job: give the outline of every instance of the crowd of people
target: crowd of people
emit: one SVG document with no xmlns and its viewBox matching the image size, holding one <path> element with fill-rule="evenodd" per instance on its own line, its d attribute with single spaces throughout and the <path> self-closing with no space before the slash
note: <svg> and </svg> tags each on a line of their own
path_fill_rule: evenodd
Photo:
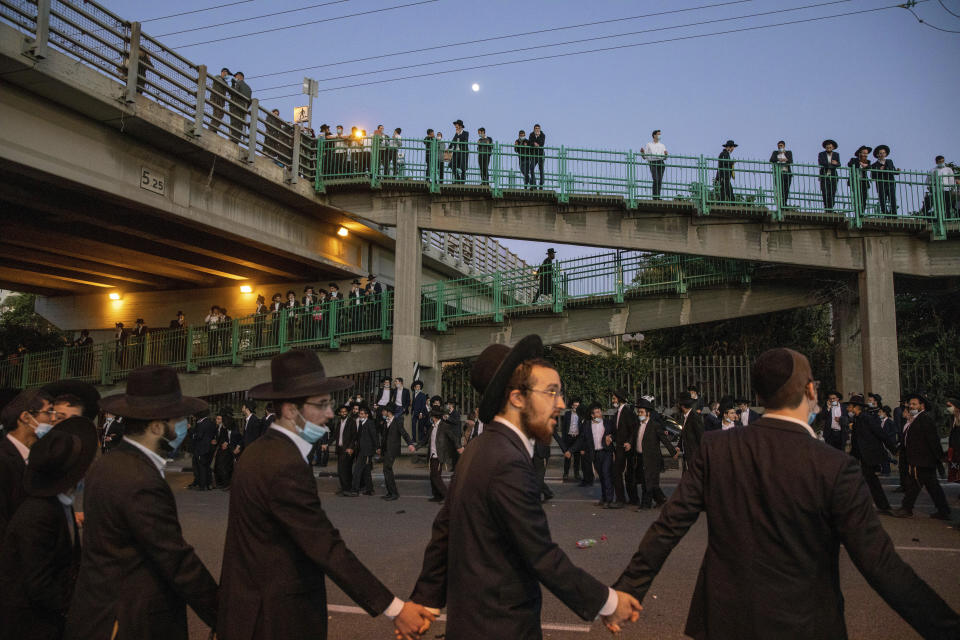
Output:
<svg viewBox="0 0 960 640">
<path fill-rule="evenodd" d="M 817 614 L 803 614 L 774 590 L 765 612 L 739 619 L 690 617 L 687 634 L 706 624 L 717 637 L 767 637 L 789 620 L 797 631 L 845 627 L 834 559 L 841 542 L 874 588 L 925 638 L 957 638 L 960 618 L 896 555 L 876 516 L 909 517 L 922 487 L 938 507 L 931 517 L 948 520 L 952 513 L 937 478 L 937 466 L 949 463 L 948 480 L 960 482 L 960 400 L 946 401 L 949 452 L 942 452 L 933 406 L 923 394 L 907 394 L 893 410 L 876 394 L 826 392 L 821 400 L 806 358 L 785 348 L 766 352 L 754 364 L 752 383 L 764 412 L 742 397 L 707 402 L 693 384 L 667 409 L 647 395 L 632 402 L 625 389 L 611 391 L 609 405 L 565 397 L 560 375 L 544 357 L 539 336 L 528 336 L 513 347 L 491 344 L 472 365 L 471 382 L 481 402 L 463 418 L 455 399 L 425 393 L 422 381 L 384 377 L 371 395 L 355 394 L 334 407 L 332 397 L 346 394 L 352 382 L 326 376 L 316 352 L 295 349 L 273 358 L 270 380 L 248 390 L 238 420 L 229 408 L 211 409 L 204 400 L 182 396 L 175 370 L 161 366 L 137 367 L 128 378 L 126 392 L 101 398 L 94 386 L 71 379 L 6 396 L 0 413 L 0 579 L 3 638 L 153 637 L 160 617 L 166 631 L 185 634 L 187 605 L 222 638 L 325 635 L 327 610 L 321 584 L 327 574 L 372 615 L 387 614 L 399 638 L 420 638 L 443 606 L 448 607 L 447 633 L 483 628 L 482 637 L 520 637 L 539 626 L 539 587 L 523 596 L 530 607 L 489 600 L 486 588 L 511 580 L 542 582 L 586 621 L 600 616 L 612 632 L 638 617 L 644 595 L 667 555 L 703 510 L 710 519 L 706 583 L 698 584 L 691 610 L 723 605 L 763 575 L 726 582 L 732 560 L 709 550 L 752 539 L 751 552 L 819 595 Z M 404 447 L 425 453 L 433 502 L 442 503 L 410 602 L 397 599 L 350 551 L 321 508 L 311 464 L 326 466 L 335 455 L 340 497 L 374 495 L 373 466 L 382 463 L 386 501 L 400 498 L 393 468 Z M 588 487 L 599 481 L 599 506 L 662 509 L 631 561 L 612 588 L 574 566 L 551 540 L 541 503 L 553 497 L 544 477 L 554 441 L 563 454 L 563 479 Z M 164 468 L 183 446 L 193 456 L 194 489 L 231 491 L 224 558 L 219 586 L 184 539 Z M 899 467 L 904 500 L 892 511 L 876 475 L 893 462 Z M 666 460 L 682 459 L 680 484 L 669 499 L 659 485 Z M 302 580 L 302 600 L 271 587 L 291 579 Z M 84 511 L 73 509 L 80 493 Z M 442 471 L 454 472 L 449 486 Z"/>
</svg>

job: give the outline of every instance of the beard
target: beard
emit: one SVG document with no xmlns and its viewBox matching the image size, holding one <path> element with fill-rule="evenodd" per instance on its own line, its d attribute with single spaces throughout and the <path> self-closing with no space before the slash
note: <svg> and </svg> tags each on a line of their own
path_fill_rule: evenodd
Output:
<svg viewBox="0 0 960 640">
<path fill-rule="evenodd" d="M 549 444 L 553 433 L 553 427 L 552 423 L 554 419 L 552 413 L 544 416 L 537 416 L 529 402 L 521 411 L 521 428 L 528 436 L 533 438 L 543 444 Z"/>
</svg>

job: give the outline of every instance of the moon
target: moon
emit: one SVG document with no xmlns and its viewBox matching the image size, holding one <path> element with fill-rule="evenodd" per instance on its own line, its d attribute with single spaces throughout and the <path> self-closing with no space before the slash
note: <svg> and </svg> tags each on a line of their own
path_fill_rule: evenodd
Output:
<svg viewBox="0 0 960 640">
<path fill-rule="evenodd" d="M 472 91 L 474 92 L 478 92 L 480 89 L 480 85 L 477 83 L 473 83 L 471 87 Z"/>
</svg>

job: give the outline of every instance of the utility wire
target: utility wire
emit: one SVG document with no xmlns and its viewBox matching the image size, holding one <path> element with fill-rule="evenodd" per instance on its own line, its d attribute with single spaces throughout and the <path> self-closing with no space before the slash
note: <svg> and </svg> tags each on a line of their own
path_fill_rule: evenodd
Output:
<svg viewBox="0 0 960 640">
<path fill-rule="evenodd" d="M 959 18 L 960 18 L 960 14 L 958 14 L 949 9 L 946 4 L 942 0 L 938 0 L 939 3 L 943 8 L 945 10 L 953 16 Z"/>
<path fill-rule="evenodd" d="M 321 93 L 345 89 L 455 73 L 463 71 L 498 67 L 519 64 L 529 62 L 617 50 L 724 35 L 827 20 L 899 8 L 900 4 L 887 6 L 803 19 L 765 25 L 752 26 L 709 33 L 675 37 L 653 41 L 571 52 L 554 54 L 524 59 L 464 67 L 420 74 L 415 74 L 393 78 L 351 84 L 320 89 Z M 277 96 L 266 97 L 273 100 L 299 96 L 300 93 Z M 929 0 L 917 0 L 923 2 Z"/>
<path fill-rule="evenodd" d="M 638 15 L 557 27 L 490 37 L 453 43 L 444 44 L 421 48 L 323 64 L 249 76 L 249 79 L 253 79 L 342 65 L 441 49 L 525 36 L 574 29 L 611 23 L 628 21 L 711 8 L 721 7 L 749 2 L 754 0 L 732 0 L 732 1 Z"/>
<path fill-rule="evenodd" d="M 438 0 L 419 0 L 419 1 L 406 4 L 398 5 L 340 16 L 304 23 L 279 27 L 253 32 L 182 45 L 176 45 L 179 49 L 224 41 L 290 29 L 298 28 L 360 16 L 373 14 L 438 2 Z"/>
<path fill-rule="evenodd" d="M 140 23 L 153 22 L 186 15 L 194 14 L 231 6 L 252 2 L 255 0 L 239 0 L 233 2 L 217 5 L 205 8 L 192 10 L 148 19 L 140 20 Z"/>
<path fill-rule="evenodd" d="M 557 43 L 545 44 L 477 54 L 421 63 L 417 63 L 375 70 L 367 73 L 384 73 L 416 68 L 438 64 L 443 64 L 500 55 L 589 42 L 685 28 L 752 18 L 822 7 L 850 2 L 854 0 L 831 0 L 826 2 L 803 6 L 708 20 L 673 26 L 659 27 L 636 31 L 564 41 Z M 356 72 L 319 79 L 323 82 L 356 77 Z M 266 91 L 294 86 L 299 86 L 299 83 L 291 83 L 260 89 Z"/>
<path fill-rule="evenodd" d="M 910 12 L 917 20 L 921 24 L 933 29 L 943 32 L 956 34 L 960 34 L 960 30 L 954 30 L 946 29 L 936 26 L 925 21 L 918 16 L 916 12 L 909 6 L 899 5 L 899 8 L 903 8 Z"/>
<path fill-rule="evenodd" d="M 287 10 L 269 13 L 251 17 L 238 19 L 220 23 L 198 27 L 189 28 L 157 35 L 156 38 L 203 30 L 234 24 L 287 14 L 347 2 L 351 0 L 333 0 L 331 1 L 305 6 Z M 248 2 L 253 0 L 244 0 Z"/>
</svg>

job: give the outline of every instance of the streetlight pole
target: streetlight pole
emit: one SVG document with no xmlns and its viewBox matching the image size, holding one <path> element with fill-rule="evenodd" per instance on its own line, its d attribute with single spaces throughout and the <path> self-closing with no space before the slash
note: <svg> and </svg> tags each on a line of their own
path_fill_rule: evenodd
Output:
<svg viewBox="0 0 960 640">
<path fill-rule="evenodd" d="M 318 81 L 307 77 L 303 78 L 302 92 L 309 96 L 308 107 L 308 128 L 312 130 L 313 102 L 314 98 L 318 97 Z"/>
</svg>

